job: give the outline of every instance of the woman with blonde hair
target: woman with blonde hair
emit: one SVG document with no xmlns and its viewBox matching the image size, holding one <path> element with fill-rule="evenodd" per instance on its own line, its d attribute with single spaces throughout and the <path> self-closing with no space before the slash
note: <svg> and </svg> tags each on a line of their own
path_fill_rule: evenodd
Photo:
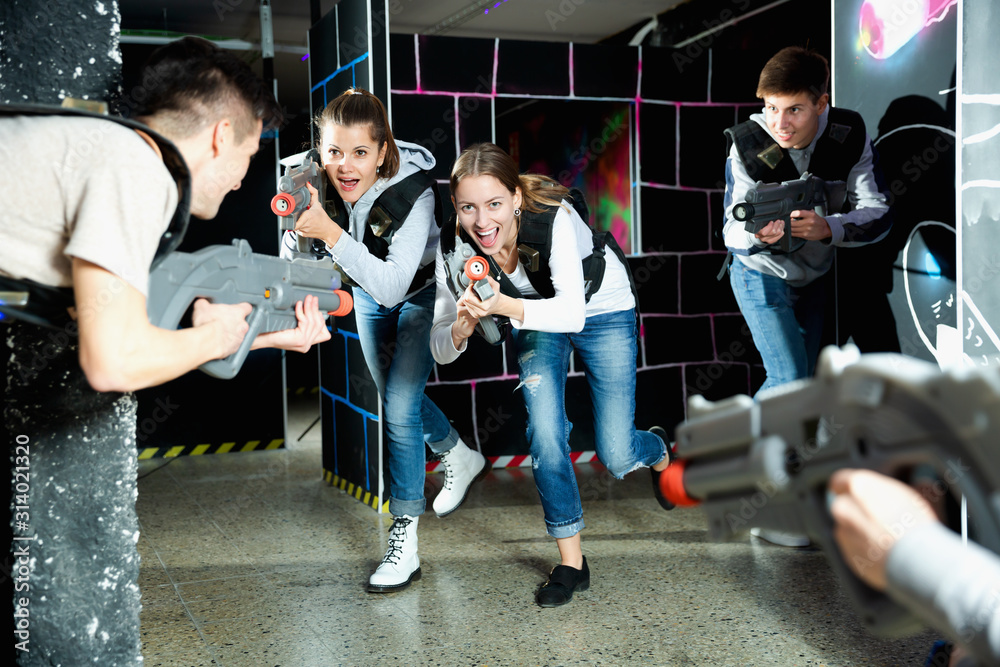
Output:
<svg viewBox="0 0 1000 667">
<path fill-rule="evenodd" d="M 442 233 L 437 260 L 437 292 L 431 347 L 438 364 L 453 362 L 464 350 L 480 319 L 494 317 L 511 322 L 517 351 L 521 390 L 528 413 L 527 433 L 535 482 L 542 504 L 547 533 L 555 538 L 561 559 L 535 597 L 540 606 L 551 607 L 569 603 L 574 592 L 589 588 L 589 567 L 582 551 L 580 532 L 584 527 L 581 502 L 569 449 L 570 424 L 565 411 L 565 388 L 570 356 L 574 349 L 584 364 L 594 413 L 595 444 L 598 457 L 617 479 L 641 467 L 651 467 L 657 498 L 665 509 L 673 507 L 658 492 L 658 476 L 669 463 L 669 447 L 662 427 L 640 432 L 634 424 L 637 335 L 636 298 L 626 260 L 611 235 L 595 234 L 575 208 L 583 194 L 570 191 L 544 175 L 519 174 L 514 160 L 495 144 L 483 143 L 464 150 L 452 168 L 450 187 L 458 224 Z M 495 295 L 482 302 L 471 286 L 456 300 L 442 259 L 460 240 L 470 244 L 491 267 L 487 279 Z"/>
<path fill-rule="evenodd" d="M 296 221 L 295 233 L 322 241 L 346 278 L 356 286 L 353 292 L 358 335 L 366 361 L 382 398 L 389 457 L 389 510 L 394 518 L 384 558 L 369 580 L 369 592 L 388 592 L 402 589 L 421 576 L 417 547 L 418 517 L 424 512 L 425 442 L 442 460 L 446 479 L 432 506 L 439 517 L 452 513 L 464 502 L 471 484 L 487 474 L 491 464 L 477 451 L 467 447 L 440 409 L 423 392 L 434 363 L 428 348 L 435 292 L 433 285 L 434 256 L 440 230 L 435 217 L 436 182 L 427 174 L 436 163 L 428 149 L 394 139 L 382 101 L 365 89 L 349 89 L 329 103 L 315 120 L 319 135 L 318 150 L 329 184 L 326 202 L 319 202 L 316 190 L 310 186 L 312 202 Z"/>
</svg>

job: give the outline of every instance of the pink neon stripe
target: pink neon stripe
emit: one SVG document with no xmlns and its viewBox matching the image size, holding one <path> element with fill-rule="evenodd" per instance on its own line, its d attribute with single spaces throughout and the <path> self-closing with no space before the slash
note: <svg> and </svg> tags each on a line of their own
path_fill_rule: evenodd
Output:
<svg viewBox="0 0 1000 667">
<path fill-rule="evenodd" d="M 489 93 L 466 92 L 454 91 L 426 90 L 422 89 L 405 90 L 407 89 L 391 89 L 390 93 L 397 94 L 410 94 L 433 95 L 443 96 L 466 97 L 478 97 L 486 99 L 490 99 L 494 96 Z"/>
</svg>

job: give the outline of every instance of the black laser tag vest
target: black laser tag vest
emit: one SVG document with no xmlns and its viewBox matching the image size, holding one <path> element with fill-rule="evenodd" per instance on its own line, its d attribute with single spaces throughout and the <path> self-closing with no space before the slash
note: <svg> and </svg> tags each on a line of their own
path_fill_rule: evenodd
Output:
<svg viewBox="0 0 1000 667">
<path fill-rule="evenodd" d="M 386 258 L 395 233 L 402 226 L 417 200 L 427 188 L 431 188 L 435 202 L 434 210 L 435 222 L 440 229 L 443 217 L 443 207 L 435 179 L 426 171 L 420 170 L 387 187 L 374 202 L 368 216 L 368 224 L 365 229 L 362 242 L 372 255 L 381 260 Z M 333 188 L 328 188 L 326 211 L 331 218 L 347 231 L 349 225 L 346 207 L 340 197 Z M 406 293 L 410 294 L 427 285 L 434 280 L 434 261 L 418 269 Z"/>
<path fill-rule="evenodd" d="M 501 292 L 513 298 L 543 299 L 555 297 L 549 262 L 551 254 L 554 222 L 559 206 L 545 206 L 541 212 L 534 213 L 524 209 L 521 214 L 517 240 L 519 260 L 530 283 L 538 295 L 524 295 L 517 289 L 491 256 L 486 256 L 490 269 L 490 273 L 499 284 Z M 635 303 L 638 309 L 638 294 L 626 257 L 610 232 L 593 231 L 593 249 L 591 254 L 582 260 L 586 302 L 596 293 L 602 285 L 606 267 L 606 253 L 608 247 L 617 255 L 627 274 Z M 454 249 L 458 237 L 476 249 L 475 243 L 456 222 L 456 234 L 441 234 L 442 255 Z M 589 211 L 585 197 L 579 189 L 572 187 L 566 197 L 585 223 L 589 222 Z M 509 318 L 496 316 L 501 333 L 501 342 L 505 337 L 505 331 Z"/>
<path fill-rule="evenodd" d="M 860 158 L 865 146 L 866 131 L 862 116 L 853 110 L 829 107 L 827 127 L 818 140 L 806 171 L 826 181 L 846 181 L 850 171 Z M 727 157 L 732 145 L 736 145 L 739 156 L 750 178 L 765 183 L 778 183 L 801 178 L 787 149 L 781 147 L 760 124 L 753 120 L 749 120 L 723 131 L 727 138 Z M 842 213 L 850 209 L 846 196 L 834 198 L 828 191 L 828 213 Z M 717 277 L 720 281 L 727 271 L 733 256 L 730 250 Z M 787 254 L 773 245 L 765 251 L 774 254 Z M 791 253 L 801 247 L 804 242 L 792 248 Z"/>
<path fill-rule="evenodd" d="M 860 158 L 864 150 L 866 133 L 862 117 L 852 110 L 830 107 L 828 115 L 828 123 L 816 146 L 806 171 L 826 181 L 846 181 L 850 171 Z M 793 162 L 788 150 L 783 148 L 754 120 L 748 120 L 724 131 L 731 144 L 735 144 L 743 164 L 752 180 L 767 183 L 776 183 L 798 179 L 800 175 Z M 844 212 L 843 207 L 847 202 L 841 202 L 837 209 L 829 212 Z"/>
<path fill-rule="evenodd" d="M 77 108 L 37 104 L 0 104 L 0 117 L 19 116 L 71 116 L 103 119 L 146 134 L 156 143 L 163 157 L 163 163 L 178 186 L 178 205 L 160 241 L 151 266 L 151 270 L 157 266 L 165 256 L 176 249 L 183 240 L 189 223 L 191 195 L 191 175 L 182 155 L 173 143 L 144 124 L 122 117 L 92 112 Z M 72 288 L 47 286 L 27 279 L 17 280 L 0 276 L 0 292 L 27 293 L 27 304 L 22 307 L 0 299 L 0 313 L 47 327 L 63 329 L 69 321 L 67 310 L 75 304 Z"/>
</svg>

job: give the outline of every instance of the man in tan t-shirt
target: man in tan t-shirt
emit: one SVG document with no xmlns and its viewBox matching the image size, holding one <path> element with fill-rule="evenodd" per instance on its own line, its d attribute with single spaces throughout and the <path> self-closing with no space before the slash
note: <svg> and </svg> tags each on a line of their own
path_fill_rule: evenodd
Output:
<svg viewBox="0 0 1000 667">
<path fill-rule="evenodd" d="M 135 94 L 137 118 L 151 130 L 142 132 L 102 118 L 58 116 L 0 116 L 0 156 L 17 154 L 17 159 L 0 159 L 0 197 L 6 204 L 0 220 L 0 275 L 66 290 L 66 304 L 75 315 L 58 331 L 17 319 L 0 326 L 10 352 L 3 418 L 12 436 L 12 464 L 25 476 L 13 499 L 14 634 L 19 665 L 79 664 L 140 665 L 136 492 L 135 390 L 160 384 L 237 350 L 248 330 L 249 304 L 225 305 L 196 301 L 191 328 L 173 331 L 152 326 L 146 312 L 149 269 L 163 235 L 190 195 L 190 214 L 206 220 L 214 217 L 227 193 L 238 188 L 257 149 L 263 124 L 282 117 L 271 94 L 243 61 L 202 39 L 184 38 L 157 49 L 144 69 L 142 95 Z M 259 336 L 252 346 L 302 350 L 331 337 L 314 296 L 297 305 L 298 328 Z"/>
</svg>

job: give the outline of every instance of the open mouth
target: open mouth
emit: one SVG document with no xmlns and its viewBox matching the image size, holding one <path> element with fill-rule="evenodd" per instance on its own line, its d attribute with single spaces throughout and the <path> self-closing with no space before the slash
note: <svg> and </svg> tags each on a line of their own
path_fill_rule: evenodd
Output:
<svg viewBox="0 0 1000 667">
<path fill-rule="evenodd" d="M 348 191 L 352 191 L 359 184 L 359 179 L 346 179 L 340 178 L 338 180 L 343 190 Z"/>
<path fill-rule="evenodd" d="M 477 236 L 482 247 L 487 248 L 492 247 L 496 242 L 498 235 L 499 228 L 492 228 L 494 229 L 483 231 L 476 231 Z"/>
</svg>

